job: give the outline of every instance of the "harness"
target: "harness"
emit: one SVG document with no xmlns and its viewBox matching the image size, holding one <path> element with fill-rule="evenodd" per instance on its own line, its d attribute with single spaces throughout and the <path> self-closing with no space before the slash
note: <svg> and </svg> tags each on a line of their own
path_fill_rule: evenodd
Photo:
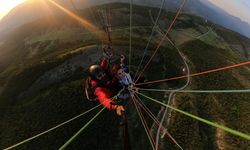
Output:
<svg viewBox="0 0 250 150">
<path fill-rule="evenodd" d="M 94 94 L 95 88 L 96 90 L 97 84 L 96 86 L 92 86 L 91 83 L 91 77 L 88 77 L 85 81 L 85 92 L 86 96 L 89 101 L 96 101 L 97 99 L 97 98 Z"/>
</svg>

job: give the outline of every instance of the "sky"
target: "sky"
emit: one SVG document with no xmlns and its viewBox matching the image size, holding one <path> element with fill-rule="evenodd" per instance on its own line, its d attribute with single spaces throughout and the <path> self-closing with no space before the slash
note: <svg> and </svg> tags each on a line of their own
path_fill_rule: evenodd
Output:
<svg viewBox="0 0 250 150">
<path fill-rule="evenodd" d="M 250 25 L 250 0 L 206 0 L 209 1 L 218 7 L 222 8 L 224 10 L 230 14 L 234 16 L 236 16 L 240 18 L 244 21 L 248 22 Z M 0 0 L 0 20 L 5 15 L 13 8 L 19 4 L 24 2 L 26 0 Z"/>
<path fill-rule="evenodd" d="M 0 0 L 0 21 L 1 19 L 1 18 L 7 14 L 10 10 L 19 4 L 25 1 L 26 0 Z"/>
<path fill-rule="evenodd" d="M 242 20 L 248 22 L 249 25 L 250 23 L 250 0 L 207 0 L 209 1 L 218 7 L 221 8 L 230 14 L 238 17 Z"/>
</svg>

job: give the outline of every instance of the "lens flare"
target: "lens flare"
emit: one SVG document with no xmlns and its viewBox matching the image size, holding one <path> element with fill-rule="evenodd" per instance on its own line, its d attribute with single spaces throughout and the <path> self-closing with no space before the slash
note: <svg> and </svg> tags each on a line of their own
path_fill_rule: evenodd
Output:
<svg viewBox="0 0 250 150">
<path fill-rule="evenodd" d="M 76 20 L 88 30 L 94 32 L 99 31 L 99 29 L 94 25 L 85 19 L 82 18 L 70 11 L 59 4 L 52 0 L 49 0 L 49 2 L 50 2 L 55 6 L 67 14 L 71 17 Z"/>
</svg>

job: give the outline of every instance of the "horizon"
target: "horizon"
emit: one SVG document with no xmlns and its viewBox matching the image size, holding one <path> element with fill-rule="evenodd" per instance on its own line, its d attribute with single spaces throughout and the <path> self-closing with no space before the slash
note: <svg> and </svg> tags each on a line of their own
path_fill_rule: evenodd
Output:
<svg viewBox="0 0 250 150">
<path fill-rule="evenodd" d="M 231 0 L 219 0 L 221 1 L 215 0 L 199 0 L 202 2 L 206 1 L 213 5 L 212 6 L 212 7 L 216 7 L 235 17 L 239 18 L 241 21 L 246 22 L 249 26 L 250 28 L 250 15 L 247 14 L 250 14 L 250 1 L 246 0 L 237 0 L 239 1 Z M 4 17 L 8 15 L 11 11 L 19 5 L 26 2 L 28 0 L 13 0 L 9 1 L 0 1 L 0 23 Z M 207 5 L 209 4 L 205 3 L 203 4 Z"/>
<path fill-rule="evenodd" d="M 248 0 L 236 0 L 238 1 L 232 0 L 219 0 L 221 1 L 215 0 L 206 0 L 212 3 L 214 5 L 225 11 L 229 14 L 233 16 L 235 16 L 239 18 L 243 21 L 248 23 L 250 27 L 250 14 L 249 16 L 250 10 L 250 1 Z"/>
<path fill-rule="evenodd" d="M 250 25 L 250 15 L 248 15 L 250 12 L 249 13 L 250 7 L 250 1 L 246 0 L 237 0 L 239 1 L 231 0 L 223 0 L 217 1 L 219 0 L 200 0 L 203 1 L 207 1 L 230 14 L 230 15 L 235 16 L 246 22 Z M 0 0 L 0 21 L 13 9 L 17 6 L 23 3 L 28 0 L 14 0 L 8 1 Z"/>
<path fill-rule="evenodd" d="M 0 21 L 14 8 L 19 5 L 25 2 L 27 0 L 10 0 L 8 1 L 4 0 L 0 0 Z"/>
</svg>

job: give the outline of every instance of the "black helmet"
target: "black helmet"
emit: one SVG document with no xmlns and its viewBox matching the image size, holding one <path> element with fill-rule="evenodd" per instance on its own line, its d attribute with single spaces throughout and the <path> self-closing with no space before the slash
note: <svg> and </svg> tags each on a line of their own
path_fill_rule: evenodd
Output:
<svg viewBox="0 0 250 150">
<path fill-rule="evenodd" d="M 99 73 L 104 72 L 102 68 L 98 65 L 93 65 L 91 66 L 90 66 L 89 70 L 89 74 L 92 78 L 96 78 L 96 77 Z"/>
<path fill-rule="evenodd" d="M 111 82 L 111 78 L 107 75 L 106 71 L 102 69 L 99 65 L 94 65 L 90 66 L 89 70 L 89 74 L 91 78 L 99 83 L 99 85 L 103 85 L 106 86 L 110 84 Z M 100 75 L 102 76 L 100 80 L 98 77 Z"/>
</svg>

